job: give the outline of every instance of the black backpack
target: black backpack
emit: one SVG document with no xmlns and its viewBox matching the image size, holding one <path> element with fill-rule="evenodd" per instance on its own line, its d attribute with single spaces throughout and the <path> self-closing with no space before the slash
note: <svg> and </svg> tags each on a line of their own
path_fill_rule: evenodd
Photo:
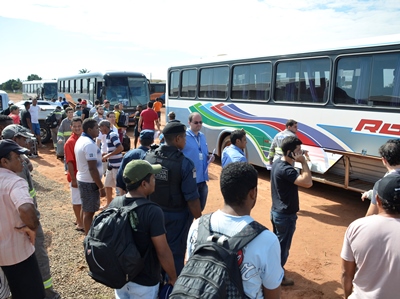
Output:
<svg viewBox="0 0 400 299">
<path fill-rule="evenodd" d="M 48 114 L 45 120 L 45 124 L 50 128 L 56 128 L 58 126 L 58 122 L 56 116 L 54 112 L 53 112 L 49 114 Z"/>
<path fill-rule="evenodd" d="M 175 284 L 169 299 L 188 298 L 202 298 L 206 299 L 229 298 L 247 298 L 244 293 L 241 275 L 239 267 L 239 262 L 241 262 L 241 249 L 267 228 L 255 221 L 247 225 L 238 233 L 230 238 L 223 235 L 217 234 L 211 231 L 210 220 L 212 214 L 208 214 L 201 217 L 199 221 L 197 243 L 193 253 L 184 267 Z"/>
<path fill-rule="evenodd" d="M 127 128 L 129 125 L 129 116 L 123 112 L 121 110 L 120 113 L 118 120 L 117 126 L 119 127 L 123 127 Z"/>
<path fill-rule="evenodd" d="M 136 213 L 130 213 L 135 209 L 140 206 L 153 203 L 146 199 L 138 199 L 128 206 L 122 206 L 126 196 L 117 196 L 111 204 L 120 208 L 110 207 L 104 210 L 94 218 L 89 231 L 84 240 L 85 257 L 89 268 L 89 275 L 95 280 L 109 287 L 116 289 L 122 288 L 126 283 L 138 275 L 144 269 L 144 256 L 141 256 L 135 244 L 131 220 L 133 225 L 137 220 Z"/>
</svg>

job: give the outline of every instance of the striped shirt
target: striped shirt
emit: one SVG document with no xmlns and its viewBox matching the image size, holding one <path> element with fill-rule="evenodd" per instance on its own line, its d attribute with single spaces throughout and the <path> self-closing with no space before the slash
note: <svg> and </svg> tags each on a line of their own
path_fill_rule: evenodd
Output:
<svg viewBox="0 0 400 299">
<path fill-rule="evenodd" d="M 107 153 L 110 153 L 114 151 L 121 143 L 119 139 L 119 135 L 113 131 L 111 129 L 110 131 L 107 135 L 106 139 L 107 149 Z M 109 160 L 109 165 L 114 168 L 118 168 L 121 164 L 122 160 L 122 153 L 118 153 L 120 154 L 114 155 L 109 157 L 108 162 Z"/>
<path fill-rule="evenodd" d="M 20 227 L 24 225 L 19 215 L 18 208 L 25 203 L 33 204 L 33 200 L 30 196 L 27 182 L 12 171 L 4 168 L 0 168 L 0 217 L 1 221 L 0 230 L 0 266 L 5 266 L 14 265 L 25 260 L 33 254 L 35 249 L 26 235 L 16 230 L 15 227 Z"/>
</svg>

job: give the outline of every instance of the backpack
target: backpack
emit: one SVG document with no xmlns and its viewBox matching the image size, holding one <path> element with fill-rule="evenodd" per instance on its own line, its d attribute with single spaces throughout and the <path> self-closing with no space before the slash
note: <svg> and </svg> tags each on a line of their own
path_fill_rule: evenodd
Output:
<svg viewBox="0 0 400 299">
<path fill-rule="evenodd" d="M 129 125 L 129 116 L 123 112 L 121 110 L 120 113 L 117 124 L 118 127 L 123 127 L 127 128 Z"/>
<path fill-rule="evenodd" d="M 89 275 L 95 280 L 109 287 L 116 289 L 122 288 L 126 283 L 138 275 L 144 268 L 144 260 L 145 256 L 141 256 L 135 244 L 132 227 L 137 221 L 136 213 L 132 213 L 137 207 L 148 204 L 155 204 L 146 199 L 138 199 L 128 206 L 122 206 L 126 196 L 119 196 L 113 199 L 113 205 L 118 207 L 110 207 L 104 210 L 95 217 L 92 223 L 88 233 L 84 240 L 85 257 L 89 268 Z"/>
<path fill-rule="evenodd" d="M 45 124 L 50 128 L 56 128 L 58 126 L 58 122 L 56 116 L 54 112 L 53 112 L 49 114 L 48 114 L 45 120 Z"/>
<path fill-rule="evenodd" d="M 197 243 L 192 255 L 187 262 L 177 280 L 170 296 L 169 299 L 192 298 L 203 298 L 207 299 L 228 298 L 247 298 L 244 293 L 242 280 L 239 265 L 242 261 L 242 254 L 241 249 L 267 228 L 255 221 L 248 224 L 236 235 L 229 237 L 212 232 L 210 224 L 211 214 L 206 214 L 199 219 Z"/>
</svg>

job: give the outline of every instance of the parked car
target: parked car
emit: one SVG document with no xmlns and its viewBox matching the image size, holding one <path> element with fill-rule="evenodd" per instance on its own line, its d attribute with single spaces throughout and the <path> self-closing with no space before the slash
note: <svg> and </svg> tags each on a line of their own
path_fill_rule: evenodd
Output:
<svg viewBox="0 0 400 299">
<path fill-rule="evenodd" d="M 48 101 L 42 100 L 38 100 L 38 104 L 41 109 L 39 112 L 39 120 L 41 135 L 41 139 L 42 143 L 45 143 L 49 141 L 51 137 L 51 133 L 49 128 L 46 126 L 45 121 L 47 115 L 53 112 L 57 106 L 56 103 L 55 103 Z M 19 107 L 21 111 L 25 109 L 24 105 L 25 101 L 20 101 L 14 104 Z"/>
</svg>

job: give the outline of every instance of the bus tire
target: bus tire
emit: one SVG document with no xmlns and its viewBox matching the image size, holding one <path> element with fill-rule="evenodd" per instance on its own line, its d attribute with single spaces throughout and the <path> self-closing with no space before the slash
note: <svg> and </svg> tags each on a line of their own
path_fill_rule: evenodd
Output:
<svg viewBox="0 0 400 299">
<path fill-rule="evenodd" d="M 227 146 L 231 145 L 230 135 L 226 135 L 228 136 L 225 136 L 221 144 L 220 153 L 221 153 L 221 157 L 222 157 L 222 153 L 225 147 L 229 147 Z"/>
</svg>

